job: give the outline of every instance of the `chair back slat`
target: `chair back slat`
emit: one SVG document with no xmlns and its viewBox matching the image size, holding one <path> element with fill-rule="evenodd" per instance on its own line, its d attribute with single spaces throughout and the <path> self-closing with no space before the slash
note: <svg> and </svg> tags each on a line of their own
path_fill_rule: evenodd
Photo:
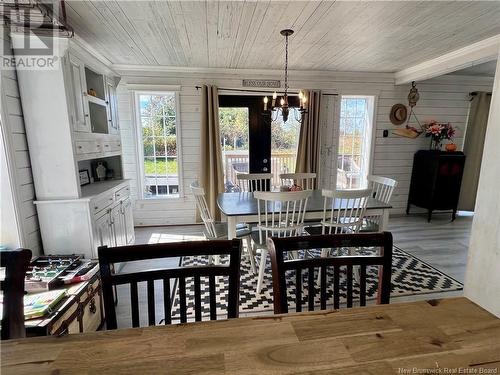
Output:
<svg viewBox="0 0 500 375">
<path fill-rule="evenodd" d="M 302 311 L 302 288 L 301 283 L 303 270 L 308 271 L 307 302 L 309 311 L 314 310 L 317 293 L 317 287 L 315 274 L 316 269 L 320 272 L 319 289 L 320 309 L 324 309 L 332 302 L 327 299 L 327 290 L 331 290 L 333 283 L 333 307 L 337 310 L 340 306 L 340 297 L 341 293 L 340 274 L 345 271 L 346 305 L 349 308 L 354 306 L 354 273 L 359 267 L 359 290 L 360 294 L 359 303 L 362 307 L 366 305 L 366 283 L 368 266 L 379 266 L 378 276 L 377 303 L 389 304 L 391 287 L 392 251 L 392 235 L 388 232 L 381 233 L 344 234 L 309 236 L 302 236 L 287 238 L 281 238 L 275 237 L 268 239 L 268 246 L 271 256 L 273 280 L 274 306 L 275 313 L 288 313 L 287 284 L 286 279 L 287 271 L 293 270 L 296 274 L 296 295 L 294 299 L 296 303 L 296 311 Z M 380 254 L 372 255 L 321 257 L 297 259 L 289 259 L 287 253 L 294 252 L 328 248 L 333 250 L 345 247 L 381 247 Z M 331 277 L 328 271 L 334 271 Z"/>
<path fill-rule="evenodd" d="M 147 290 L 148 320 L 148 324 L 151 326 L 155 325 L 156 318 L 155 315 L 155 297 L 154 284 L 154 280 L 149 279 L 151 280 L 147 280 Z"/>
<path fill-rule="evenodd" d="M 360 306 L 366 306 L 366 265 L 361 265 L 360 268 L 359 280 L 360 292 Z"/>
<path fill-rule="evenodd" d="M 190 188 L 195 198 L 196 206 L 200 213 L 200 216 L 205 226 L 208 238 L 213 239 L 217 237 L 215 225 L 215 221 L 212 216 L 206 200 L 204 188 L 198 186 L 198 181 L 191 183 Z"/>
<path fill-rule="evenodd" d="M 258 220 L 259 239 L 262 244 L 270 237 L 288 237 L 302 234 L 304 223 L 307 202 L 313 191 L 299 191 L 297 192 L 255 192 L 253 196 L 257 199 L 258 213 Z"/>
<path fill-rule="evenodd" d="M 131 282 L 130 285 L 131 310 L 132 322 L 132 326 L 135 328 L 140 326 L 139 313 L 138 291 L 137 282 Z"/>
<path fill-rule="evenodd" d="M 327 190 L 323 189 L 322 194 L 324 198 L 324 203 L 323 218 L 321 222 L 322 226 L 322 234 L 357 233 L 362 226 L 368 200 L 371 193 L 371 189 L 359 190 Z"/>
<path fill-rule="evenodd" d="M 164 323 L 165 325 L 170 324 L 172 323 L 171 316 L 171 306 L 172 308 L 170 293 L 170 279 L 164 277 L 163 282 L 163 292 L 164 306 L 165 316 Z"/>
<path fill-rule="evenodd" d="M 5 340 L 25 337 L 24 301 L 25 279 L 32 255 L 31 251 L 27 249 L 20 249 L 11 251 L 2 251 L 0 254 L 0 266 L 5 269 L 5 278 L 0 284 L 3 295 L 3 305 L 1 321 L 1 339 Z"/>
<path fill-rule="evenodd" d="M 187 310 L 188 306 L 186 285 L 188 281 L 194 280 L 194 310 L 195 320 L 202 320 L 201 285 L 206 283 L 208 278 L 210 306 L 210 319 L 215 320 L 217 316 L 216 311 L 216 292 L 215 283 L 216 277 L 226 276 L 228 281 L 228 301 L 227 317 L 232 318 L 238 317 L 241 249 L 241 240 L 236 239 L 229 241 L 222 240 L 206 241 L 196 241 L 126 246 L 113 248 L 99 247 L 98 252 L 103 292 L 103 296 L 107 329 L 117 329 L 117 322 L 113 291 L 113 286 L 125 284 L 130 285 L 132 324 L 134 328 L 140 326 L 138 287 L 138 282 L 146 282 L 147 296 L 148 325 L 156 325 L 155 280 L 163 280 L 163 302 L 165 317 L 165 324 L 172 324 L 171 312 L 172 302 L 170 295 L 171 280 L 177 280 L 179 300 L 180 320 L 183 323 L 188 321 Z M 115 263 L 186 256 L 199 257 L 217 256 L 229 256 L 229 264 L 192 266 L 163 269 L 150 269 L 127 273 L 113 274 L 110 266 Z"/>
<path fill-rule="evenodd" d="M 312 190 L 316 188 L 316 177 L 317 177 L 316 173 L 287 173 L 281 174 L 279 176 L 281 182 L 281 186 L 290 186 L 294 184 L 298 185 L 304 190 Z"/>
<path fill-rule="evenodd" d="M 271 191 L 271 182 L 274 175 L 271 173 L 237 173 L 236 178 L 241 191 L 245 192 L 266 191 Z"/>
<path fill-rule="evenodd" d="M 386 177 L 373 175 L 369 175 L 367 179 L 370 187 L 371 184 L 371 192 L 370 196 L 384 203 L 388 204 L 390 202 L 393 193 L 398 184 L 396 180 Z M 365 218 L 370 224 L 374 224 L 380 228 L 381 215 L 370 215 L 365 217 Z"/>
</svg>

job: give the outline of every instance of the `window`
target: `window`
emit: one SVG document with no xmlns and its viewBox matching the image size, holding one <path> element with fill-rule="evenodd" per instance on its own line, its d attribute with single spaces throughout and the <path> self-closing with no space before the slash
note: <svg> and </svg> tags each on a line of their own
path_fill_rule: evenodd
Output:
<svg viewBox="0 0 500 375">
<path fill-rule="evenodd" d="M 171 198 L 180 196 L 179 159 L 177 109 L 177 95 L 173 92 L 164 92 L 160 93 L 137 93 L 138 117 L 141 133 L 141 137 L 143 184 L 143 198 Z"/>
<path fill-rule="evenodd" d="M 370 163 L 372 136 L 374 105 L 374 96 L 342 96 L 341 102 L 338 157 L 337 162 L 337 189 L 362 189 L 367 187 L 367 178 L 370 168 Z"/>
</svg>

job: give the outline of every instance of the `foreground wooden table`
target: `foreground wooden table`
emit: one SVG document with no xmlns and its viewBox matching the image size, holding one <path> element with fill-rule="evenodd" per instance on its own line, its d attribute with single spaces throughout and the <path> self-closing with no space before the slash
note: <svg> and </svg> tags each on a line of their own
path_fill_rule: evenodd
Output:
<svg viewBox="0 0 500 375">
<path fill-rule="evenodd" d="M 398 304 L 319 313 L 306 313 L 156 327 L 89 333 L 59 337 L 45 337 L 11 341 L 2 343 L 2 374 L 46 373 L 69 374 L 94 373 L 98 374 L 195 373 L 246 373 L 250 374 L 273 373 L 324 373 L 347 374 L 390 374 L 412 373 L 413 369 L 443 369 L 457 369 L 455 373 L 500 373 L 500 320 L 463 297 L 451 299 Z M 461 368 L 470 372 L 458 372 Z"/>
</svg>

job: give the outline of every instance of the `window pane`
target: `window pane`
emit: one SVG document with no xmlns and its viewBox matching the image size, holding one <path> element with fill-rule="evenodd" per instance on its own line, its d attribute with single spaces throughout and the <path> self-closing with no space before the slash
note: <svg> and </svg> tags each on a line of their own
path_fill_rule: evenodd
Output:
<svg viewBox="0 0 500 375">
<path fill-rule="evenodd" d="M 366 187 L 366 179 L 368 171 L 370 152 L 372 127 L 371 120 L 372 113 L 368 112 L 373 109 L 373 97 L 354 97 L 344 96 L 341 100 L 339 143 L 337 163 L 337 188 L 342 189 L 360 189 Z"/>
<path fill-rule="evenodd" d="M 170 156 L 177 156 L 177 151 L 176 136 L 173 136 L 171 135 L 166 137 L 167 147 L 167 155 Z"/>
<path fill-rule="evenodd" d="M 157 157 L 156 160 L 156 171 L 157 175 L 165 175 L 166 173 L 167 168 L 166 167 L 166 158 L 164 157 Z"/>
<path fill-rule="evenodd" d="M 165 138 L 163 137 L 156 137 L 155 140 L 155 156 L 165 156 Z"/>
<path fill-rule="evenodd" d="M 167 118 L 169 117 L 165 118 L 165 127 L 166 135 L 176 135 L 176 123 L 175 118 Z"/>
<path fill-rule="evenodd" d="M 147 137 L 143 139 L 144 152 L 144 156 L 146 157 L 150 156 L 154 156 L 154 138 L 152 137 Z"/>
<path fill-rule="evenodd" d="M 144 158 L 144 183 L 145 187 L 144 198 L 151 198 L 158 196 L 179 195 L 178 161 L 177 160 L 178 150 L 176 134 L 176 106 L 174 93 L 164 93 L 166 94 L 144 95 L 139 95 L 140 117 L 140 122 L 142 126 Z"/>
<path fill-rule="evenodd" d="M 169 175 L 177 175 L 178 171 L 178 167 L 177 158 L 167 158 L 167 160 L 166 173 Z"/>
</svg>

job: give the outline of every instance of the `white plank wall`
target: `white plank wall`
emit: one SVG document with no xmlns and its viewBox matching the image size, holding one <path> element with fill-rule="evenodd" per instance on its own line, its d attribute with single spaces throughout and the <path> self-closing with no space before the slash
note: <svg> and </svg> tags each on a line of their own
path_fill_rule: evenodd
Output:
<svg viewBox="0 0 500 375">
<path fill-rule="evenodd" d="M 20 225 L 20 242 L 19 246 L 32 250 L 34 255 L 42 253 L 42 245 L 39 226 L 36 209 L 33 203 L 35 196 L 29 153 L 26 138 L 22 107 L 19 94 L 16 71 L 0 70 L 0 81 L 3 108 L 2 109 L 2 122 L 6 153 L 12 162 L 12 169 L 11 182 L 13 189 L 13 196 L 18 214 L 18 218 Z"/>
<path fill-rule="evenodd" d="M 124 154 L 123 159 L 125 177 L 132 179 L 133 198 L 138 198 L 137 183 L 137 143 L 133 114 L 133 94 L 125 88 L 127 83 L 148 84 L 181 85 L 180 100 L 180 121 L 182 129 L 183 185 L 184 197 L 176 200 L 149 201 L 139 200 L 135 202 L 134 216 L 136 225 L 159 225 L 193 223 L 195 208 L 194 201 L 189 193 L 189 185 L 199 173 L 200 94 L 194 87 L 203 83 L 212 84 L 225 88 L 241 88 L 241 78 L 282 78 L 278 76 L 236 72 L 220 73 L 202 73 L 143 72 L 121 71 L 123 77 L 118 90 L 119 102 L 119 114 Z M 405 211 L 411 173 L 413 155 L 416 150 L 429 147 L 429 139 L 422 137 L 413 140 L 397 137 L 390 133 L 388 138 L 383 138 L 383 129 L 391 131 L 395 128 L 389 121 L 389 113 L 392 105 L 398 103 L 407 103 L 408 85 L 394 86 L 393 74 L 375 73 L 333 73 L 309 72 L 301 76 L 294 74 L 291 78 L 291 87 L 319 89 L 326 93 L 355 94 L 374 95 L 378 98 L 373 166 L 373 173 L 394 178 L 399 181 L 399 185 L 393 196 L 393 214 L 401 214 Z M 470 91 L 491 91 L 493 79 L 481 77 L 445 76 L 440 78 L 418 83 L 421 99 L 416 109 L 419 120 L 435 119 L 444 122 L 450 122 L 459 128 L 459 136 L 455 142 L 461 147 L 469 106 L 468 95 Z"/>
</svg>

